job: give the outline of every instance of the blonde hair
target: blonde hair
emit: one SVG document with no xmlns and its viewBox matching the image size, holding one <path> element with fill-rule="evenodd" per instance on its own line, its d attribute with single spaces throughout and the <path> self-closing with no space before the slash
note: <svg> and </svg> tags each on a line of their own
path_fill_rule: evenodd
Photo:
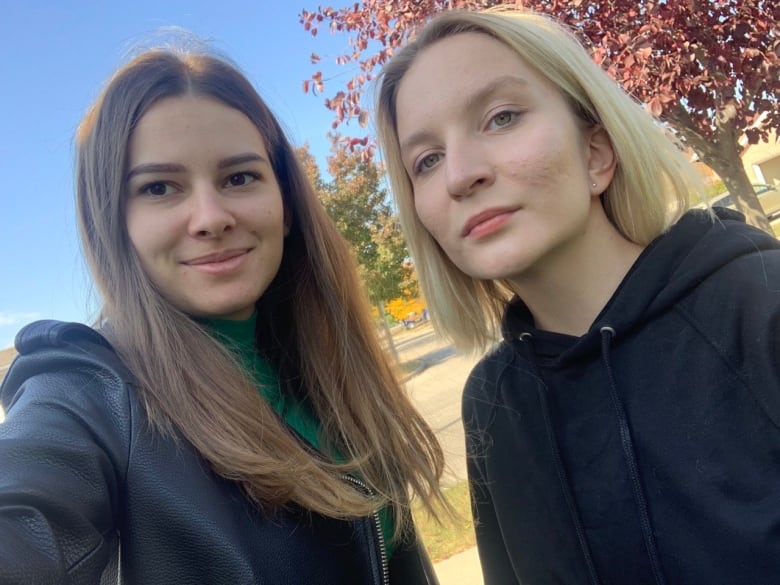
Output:
<svg viewBox="0 0 780 585">
<path fill-rule="evenodd" d="M 702 189 L 692 167 L 665 131 L 602 70 L 595 64 L 573 34 L 550 18 L 528 11 L 510 11 L 504 9 L 479 12 L 450 11 L 438 16 L 420 30 L 416 37 L 387 64 L 379 77 L 376 104 L 376 119 L 379 141 L 403 226 L 433 321 L 438 330 L 463 349 L 482 350 L 496 339 L 502 313 L 510 294 L 506 282 L 479 280 L 466 275 L 455 266 L 419 220 L 415 211 L 413 187 L 402 163 L 398 137 L 396 103 L 399 87 L 406 73 L 424 50 L 442 39 L 467 32 L 488 35 L 509 47 L 529 66 L 558 89 L 569 104 L 573 113 L 589 127 L 600 126 L 608 133 L 618 160 L 615 176 L 602 197 L 607 217 L 624 237 L 637 244 L 646 245 L 669 228 L 686 211 L 691 194 Z"/>
<path fill-rule="evenodd" d="M 77 136 L 77 206 L 83 249 L 104 303 L 99 323 L 134 376 L 151 423 L 162 432 L 176 431 L 190 442 L 219 475 L 239 483 L 258 507 L 270 510 L 294 504 L 326 516 L 341 518 L 364 516 L 389 503 L 394 509 L 397 537 L 408 524 L 409 492 L 417 495 L 430 510 L 443 501 L 439 485 L 444 463 L 442 451 L 433 433 L 402 390 L 377 341 L 367 303 L 348 247 L 323 209 L 278 122 L 246 78 L 226 60 L 205 54 L 152 50 L 133 59 L 114 75 L 80 126 Z M 310 401 L 326 435 L 345 459 L 338 465 L 310 453 L 276 416 L 231 354 L 199 324 L 166 300 L 148 279 L 128 238 L 125 217 L 125 177 L 128 161 L 128 144 L 134 128 L 146 111 L 160 100 L 183 95 L 207 96 L 245 114 L 262 135 L 292 223 L 277 276 L 257 303 L 258 313 L 256 339 L 258 350 L 275 366 L 285 389 Z M 376 494 L 372 498 L 359 493 L 341 477 L 347 472 L 359 475 Z"/>
</svg>

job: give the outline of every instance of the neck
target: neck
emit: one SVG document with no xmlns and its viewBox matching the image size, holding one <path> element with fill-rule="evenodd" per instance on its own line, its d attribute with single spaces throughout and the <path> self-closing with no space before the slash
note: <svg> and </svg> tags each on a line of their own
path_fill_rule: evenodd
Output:
<svg viewBox="0 0 780 585">
<path fill-rule="evenodd" d="M 576 336 L 584 335 L 612 296 L 644 248 L 624 238 L 610 222 L 599 204 L 588 230 L 570 246 L 551 258 L 539 269 L 515 279 L 511 284 L 514 291 L 524 302 L 532 314 L 537 329 Z"/>
</svg>

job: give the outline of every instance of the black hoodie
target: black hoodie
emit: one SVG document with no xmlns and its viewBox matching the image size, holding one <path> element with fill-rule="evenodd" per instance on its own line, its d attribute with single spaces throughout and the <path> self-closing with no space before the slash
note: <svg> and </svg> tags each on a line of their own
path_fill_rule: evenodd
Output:
<svg viewBox="0 0 780 585">
<path fill-rule="evenodd" d="M 518 298 L 507 307 L 503 325 L 504 340 L 475 367 L 466 385 L 463 408 L 479 550 L 487 585 L 519 583 L 534 585 L 561 584 L 780 585 L 780 345 L 776 331 L 780 325 L 780 246 L 774 238 L 743 223 L 738 213 L 720 210 L 715 223 L 704 212 L 689 212 L 666 234 L 646 248 L 587 333 L 579 338 L 536 330 L 530 313 Z"/>
</svg>

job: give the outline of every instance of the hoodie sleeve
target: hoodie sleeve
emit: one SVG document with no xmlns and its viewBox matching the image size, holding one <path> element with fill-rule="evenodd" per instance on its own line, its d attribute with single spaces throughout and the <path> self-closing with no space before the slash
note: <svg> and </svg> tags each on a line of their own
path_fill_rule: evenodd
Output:
<svg viewBox="0 0 780 585">
<path fill-rule="evenodd" d="M 490 483 L 484 464 L 484 453 L 488 447 L 485 443 L 485 421 L 489 419 L 489 410 L 494 401 L 486 399 L 484 389 L 484 375 L 478 374 L 479 364 L 467 382 L 464 392 L 462 414 L 466 439 L 467 468 L 477 544 L 485 585 L 504 585 L 521 584 L 516 576 L 504 542 L 501 529 L 495 511 L 489 487 Z"/>
<path fill-rule="evenodd" d="M 5 381 L 0 397 L 7 412 L 5 421 L 0 427 L 0 585 L 31 585 L 57 583 L 93 585 L 101 582 L 101 577 L 115 554 L 117 545 L 117 504 L 123 472 L 126 466 L 127 392 L 107 392 L 107 373 L 83 364 L 26 377 L 21 375 L 32 356 L 19 356 Z"/>
</svg>

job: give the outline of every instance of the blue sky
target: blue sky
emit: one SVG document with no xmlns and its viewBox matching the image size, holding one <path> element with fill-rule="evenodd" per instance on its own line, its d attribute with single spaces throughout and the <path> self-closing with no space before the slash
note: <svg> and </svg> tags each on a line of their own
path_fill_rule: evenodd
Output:
<svg viewBox="0 0 780 585">
<path fill-rule="evenodd" d="M 322 167 L 330 145 L 326 137 L 333 117 L 322 104 L 322 98 L 302 94 L 302 82 L 316 70 L 308 58 L 313 51 L 324 57 L 319 66 L 346 79 L 349 71 L 329 64 L 327 57 L 334 57 L 348 47 L 347 36 L 332 36 L 322 29 L 316 40 L 303 30 L 297 19 L 301 8 L 315 10 L 318 0 L 197 0 L 193 1 L 137 0 L 130 2 L 64 0 L 56 2 L 18 0 L 4 4 L 0 29 L 0 221 L 0 348 L 10 346 L 18 329 L 31 320 L 46 318 L 91 322 L 99 302 L 80 256 L 73 206 L 73 135 L 80 119 L 108 77 L 133 48 L 164 27 L 179 26 L 211 41 L 215 48 L 231 57 L 244 71 L 286 127 L 296 146 L 308 142 Z"/>
</svg>

